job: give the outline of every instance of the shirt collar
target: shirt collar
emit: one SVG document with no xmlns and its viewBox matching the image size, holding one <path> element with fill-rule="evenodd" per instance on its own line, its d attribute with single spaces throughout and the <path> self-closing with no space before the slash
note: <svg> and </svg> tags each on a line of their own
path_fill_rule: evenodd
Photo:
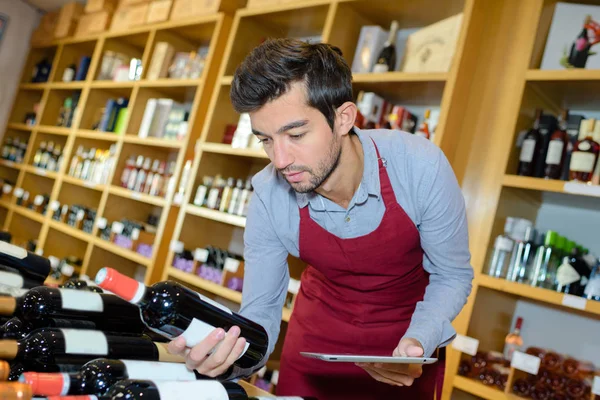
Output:
<svg viewBox="0 0 600 400">
<path fill-rule="evenodd" d="M 354 129 L 362 145 L 364 156 L 364 167 L 362 180 L 356 193 L 352 201 L 349 206 L 350 208 L 354 204 L 361 204 L 368 200 L 369 194 L 379 199 L 381 194 L 379 175 L 379 167 L 377 155 L 374 144 L 369 135 L 363 131 L 355 127 Z M 315 192 L 309 193 L 295 193 L 298 206 L 302 208 L 309 204 L 312 210 L 317 211 L 327 211 L 326 203 L 328 200 L 323 198 Z"/>
</svg>

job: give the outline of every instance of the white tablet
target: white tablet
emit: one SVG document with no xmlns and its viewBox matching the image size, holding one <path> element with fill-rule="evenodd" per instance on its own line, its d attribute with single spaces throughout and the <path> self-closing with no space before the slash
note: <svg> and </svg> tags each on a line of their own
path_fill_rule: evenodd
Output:
<svg viewBox="0 0 600 400">
<path fill-rule="evenodd" d="M 436 362 L 438 358 L 416 357 L 404 357 L 382 356 L 355 355 L 347 354 L 331 354 L 307 352 L 300 352 L 301 355 L 305 357 L 318 359 L 329 362 L 340 362 L 363 363 L 388 363 L 411 364 L 431 364 Z"/>
</svg>

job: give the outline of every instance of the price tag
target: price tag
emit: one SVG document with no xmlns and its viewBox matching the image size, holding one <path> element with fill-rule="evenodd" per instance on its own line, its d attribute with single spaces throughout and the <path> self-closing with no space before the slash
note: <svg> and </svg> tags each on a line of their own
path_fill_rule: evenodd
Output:
<svg viewBox="0 0 600 400">
<path fill-rule="evenodd" d="M 83 220 L 85 215 L 85 211 L 83 210 L 78 210 L 78 211 L 76 215 L 76 220 L 79 221 Z"/>
<path fill-rule="evenodd" d="M 538 357 L 517 351 L 512 354 L 511 367 L 534 375 L 537 375 L 540 367 L 541 359 Z"/>
<path fill-rule="evenodd" d="M 233 273 L 236 273 L 238 269 L 240 264 L 239 260 L 233 258 L 227 257 L 224 263 L 224 270 L 229 271 Z"/>
<path fill-rule="evenodd" d="M 184 248 L 184 246 L 183 242 L 174 240 L 173 239 L 170 243 L 169 247 L 170 251 L 175 253 L 179 253 L 183 252 Z"/>
<path fill-rule="evenodd" d="M 595 376 L 594 379 L 593 383 L 592 392 L 595 395 L 600 395 L 600 376 Z"/>
<path fill-rule="evenodd" d="M 452 343 L 452 347 L 457 350 L 464 353 L 474 356 L 477 352 L 479 344 L 479 340 L 474 338 L 458 334 Z"/>
<path fill-rule="evenodd" d="M 299 291 L 301 283 L 300 280 L 290 278 L 288 285 L 288 292 L 294 295 L 297 295 Z"/>
<path fill-rule="evenodd" d="M 563 189 L 565 192 L 584 195 L 600 197 L 600 185 L 590 185 L 582 183 L 572 182 L 565 182 Z"/>
<path fill-rule="evenodd" d="M 140 231 L 140 229 L 136 228 L 135 227 L 132 231 L 131 235 L 131 239 L 135 241 L 139 239 Z"/>
<path fill-rule="evenodd" d="M 585 310 L 586 309 L 587 301 L 586 299 L 581 297 L 567 294 L 566 293 L 563 297 L 562 301 L 562 305 L 573 308 L 581 310 Z"/>
<path fill-rule="evenodd" d="M 10 193 L 11 189 L 12 191 L 12 186 L 8 184 L 4 184 L 3 187 L 3 193 L 6 194 Z"/>
<path fill-rule="evenodd" d="M 106 218 L 99 218 L 97 222 L 97 227 L 100 229 L 105 229 L 107 225 L 107 221 L 108 222 Z"/>
<path fill-rule="evenodd" d="M 136 192 L 132 192 L 130 197 L 135 200 L 140 200 L 141 198 L 141 194 Z"/>
<path fill-rule="evenodd" d="M 203 248 L 196 248 L 193 255 L 194 260 L 198 261 L 203 263 L 207 261 L 209 254 L 208 250 L 207 250 Z"/>
<path fill-rule="evenodd" d="M 40 168 L 36 168 L 36 170 L 35 170 L 37 174 L 42 176 L 46 176 L 47 174 L 46 170 Z"/>
<path fill-rule="evenodd" d="M 17 188 L 14 190 L 14 194 L 17 198 L 21 198 L 23 196 L 24 192 L 25 191 L 21 188 Z"/>
</svg>

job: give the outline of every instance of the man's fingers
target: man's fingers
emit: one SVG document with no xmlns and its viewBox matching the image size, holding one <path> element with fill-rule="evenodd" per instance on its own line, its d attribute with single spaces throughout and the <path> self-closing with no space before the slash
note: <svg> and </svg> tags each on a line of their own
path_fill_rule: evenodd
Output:
<svg viewBox="0 0 600 400">
<path fill-rule="evenodd" d="M 375 370 L 369 367 L 362 367 L 369 375 L 378 381 L 388 384 L 396 386 L 403 386 L 403 384 L 395 381 L 384 376 Z"/>
<path fill-rule="evenodd" d="M 184 338 L 180 336 L 173 340 L 169 342 L 167 348 L 168 352 L 174 355 L 179 355 L 184 356 L 184 352 L 186 348 L 186 344 Z"/>
<path fill-rule="evenodd" d="M 221 375 L 226 372 L 229 367 L 241 356 L 246 346 L 246 342 L 245 338 L 238 338 L 233 349 L 229 355 L 224 363 L 213 371 L 215 377 Z"/>
<path fill-rule="evenodd" d="M 411 386 L 415 380 L 412 377 L 404 374 L 386 370 L 378 368 L 374 368 L 366 367 L 365 369 L 382 377 L 390 381 L 394 382 L 394 384 L 398 384 L 406 386 Z"/>
<path fill-rule="evenodd" d="M 190 350 L 186 356 L 186 366 L 190 369 L 195 369 L 205 360 L 208 355 L 217 344 L 222 341 L 225 336 L 225 331 L 219 328 L 214 330 L 211 334 L 199 343 L 190 349 Z"/>
<path fill-rule="evenodd" d="M 408 364 L 386 363 L 376 363 L 373 365 L 371 365 L 372 368 L 384 370 L 402 374 L 407 375 L 413 378 L 419 378 L 422 374 L 422 366 L 418 364 Z"/>
<path fill-rule="evenodd" d="M 205 374 L 211 377 L 216 377 L 214 370 L 226 362 L 235 345 L 240 334 L 240 328 L 235 326 L 230 328 L 225 337 L 218 347 L 203 363 L 199 371 L 198 372 Z"/>
</svg>

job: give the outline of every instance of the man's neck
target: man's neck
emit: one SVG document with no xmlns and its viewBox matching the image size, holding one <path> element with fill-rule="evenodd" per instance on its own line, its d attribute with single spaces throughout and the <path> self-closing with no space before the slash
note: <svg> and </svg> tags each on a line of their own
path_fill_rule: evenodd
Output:
<svg viewBox="0 0 600 400">
<path fill-rule="evenodd" d="M 347 135 L 343 139 L 341 156 L 337 167 L 323 184 L 314 191 L 346 209 L 349 205 L 362 180 L 364 167 L 364 154 L 361 142 L 357 135 Z"/>
</svg>

